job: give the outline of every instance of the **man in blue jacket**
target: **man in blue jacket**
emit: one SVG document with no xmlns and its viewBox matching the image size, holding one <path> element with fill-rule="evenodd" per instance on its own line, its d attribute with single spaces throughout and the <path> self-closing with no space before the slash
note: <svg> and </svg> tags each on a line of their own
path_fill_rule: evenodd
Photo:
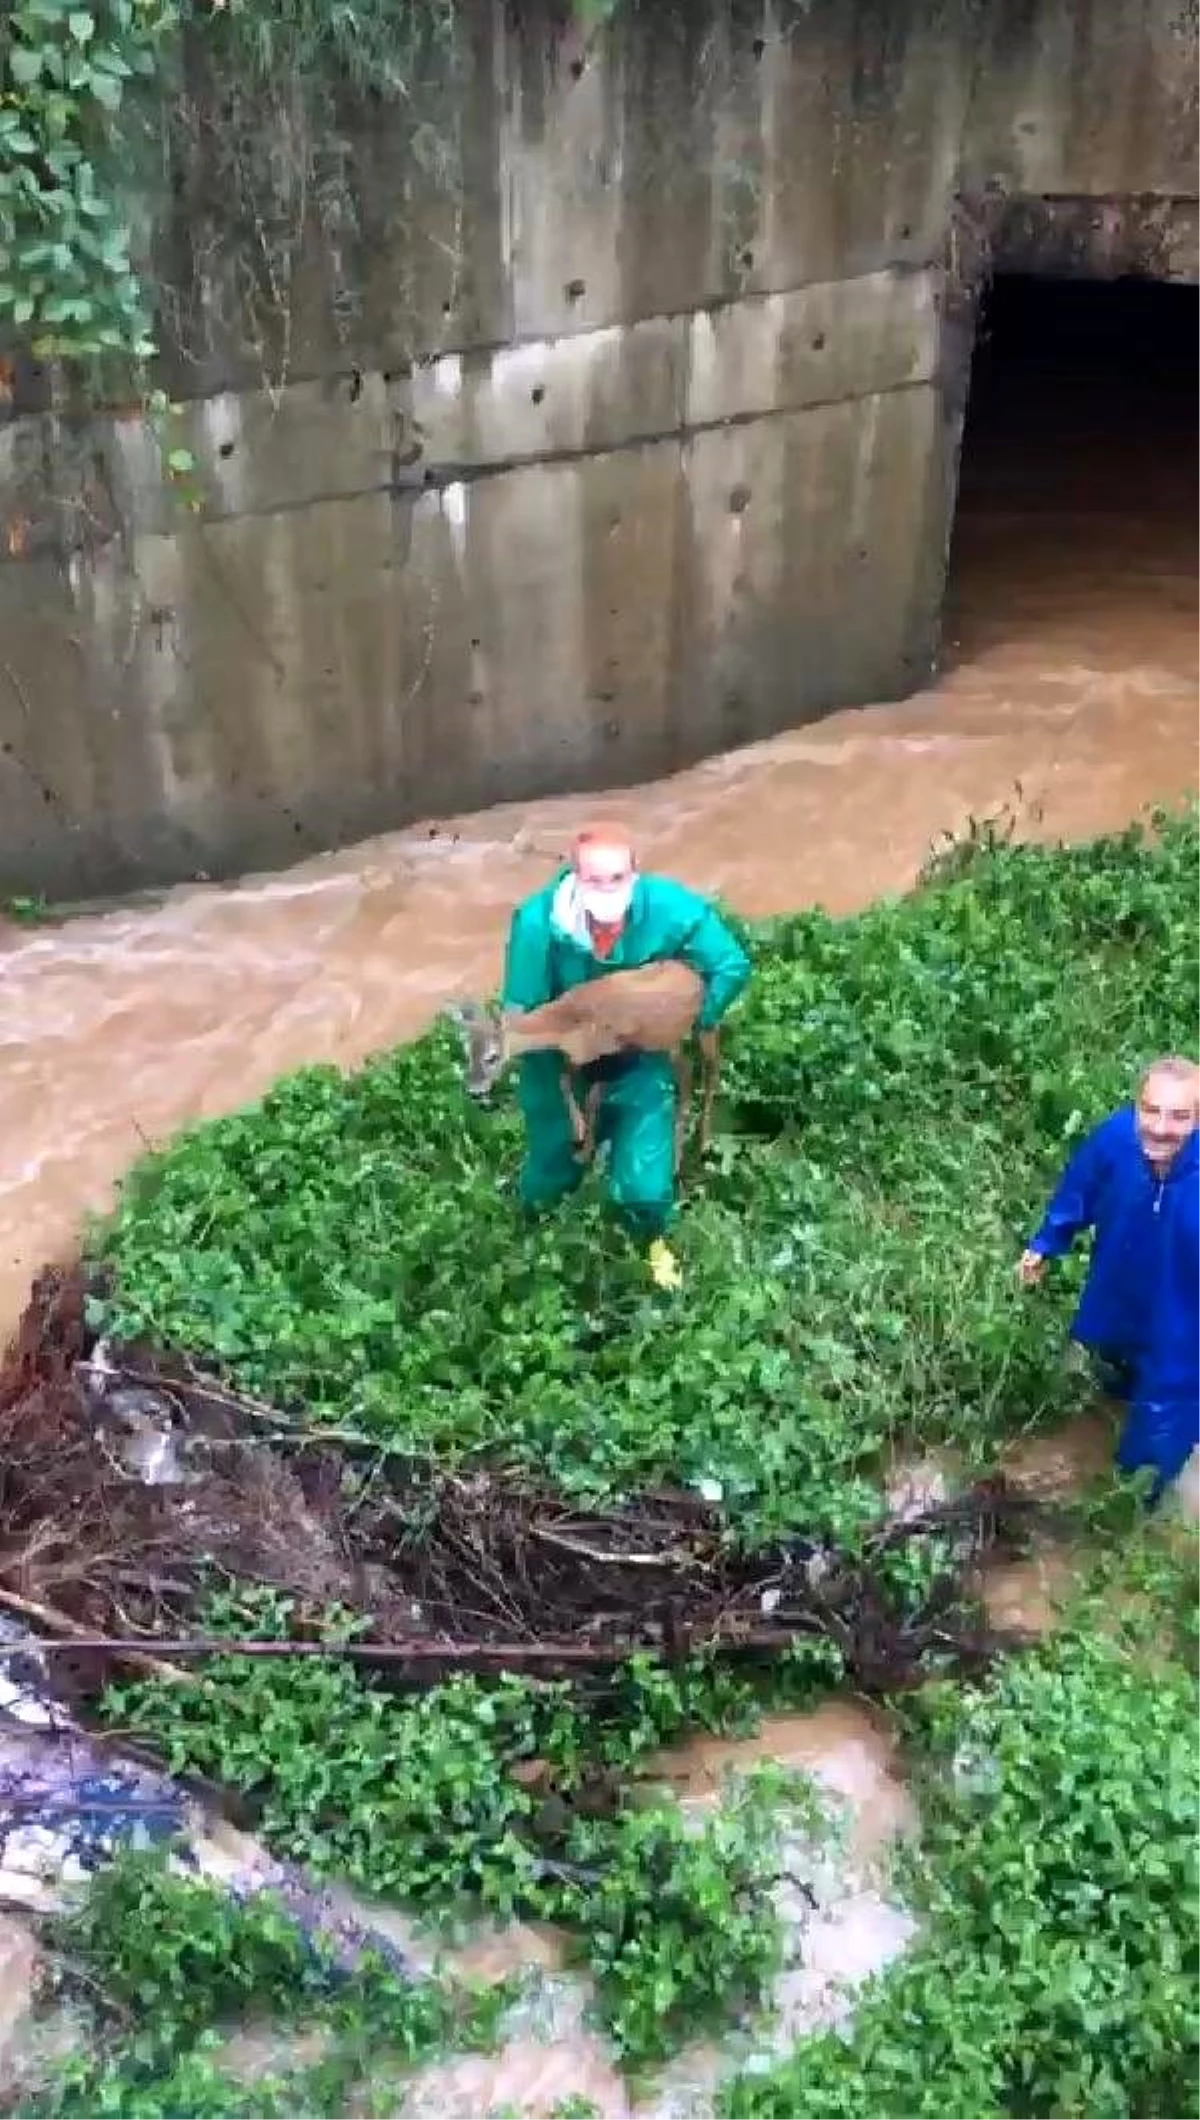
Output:
<svg viewBox="0 0 1200 2120">
<path fill-rule="evenodd" d="M 1126 1471 L 1153 1468 L 1152 1501 L 1176 1478 L 1200 1440 L 1200 1162 L 1197 1130 L 1200 1072 L 1193 1061 L 1169 1055 L 1151 1063 L 1140 1080 L 1135 1099 L 1094 1129 L 1068 1163 L 1039 1230 L 1019 1261 L 1019 1278 L 1028 1287 L 1041 1280 L 1047 1259 L 1065 1255 L 1084 1230 L 1094 1233 L 1090 1269 L 1072 1327 L 1072 1336 L 1096 1355 L 1106 1386 L 1130 1407 L 1118 1445 L 1117 1462 Z"/>
</svg>

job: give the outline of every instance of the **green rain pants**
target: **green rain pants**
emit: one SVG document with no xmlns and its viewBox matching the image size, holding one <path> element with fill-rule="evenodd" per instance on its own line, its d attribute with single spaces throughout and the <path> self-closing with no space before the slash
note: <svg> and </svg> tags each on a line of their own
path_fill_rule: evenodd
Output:
<svg viewBox="0 0 1200 2120">
<path fill-rule="evenodd" d="M 652 1239 L 666 1230 L 674 1210 L 674 1135 L 677 1095 L 674 1071 L 666 1054 L 644 1054 L 603 1080 L 596 1132 L 597 1148 L 608 1145 L 608 1187 L 614 1203 L 640 1236 Z M 540 1053 L 528 1056 L 521 1064 L 519 1100 L 526 1127 L 527 1152 L 520 1179 L 520 1201 L 529 1210 L 548 1207 L 577 1188 L 585 1172 L 578 1158 L 568 1110 L 561 1088 L 558 1056 Z M 575 1083 L 581 1107 L 589 1080 L 586 1072 Z"/>
</svg>

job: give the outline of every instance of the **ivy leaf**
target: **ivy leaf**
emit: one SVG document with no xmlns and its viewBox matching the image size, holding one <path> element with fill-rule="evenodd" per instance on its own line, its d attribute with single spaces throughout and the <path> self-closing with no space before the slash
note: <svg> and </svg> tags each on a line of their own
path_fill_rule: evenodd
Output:
<svg viewBox="0 0 1200 2120">
<path fill-rule="evenodd" d="M 179 447 L 169 451 L 167 462 L 169 470 L 175 475 L 181 477 L 195 470 L 195 459 L 191 451 L 185 448 Z"/>
<path fill-rule="evenodd" d="M 22 86 L 30 86 L 39 80 L 43 69 L 43 56 L 42 51 L 19 45 L 11 49 L 8 55 L 8 67 L 13 81 Z"/>
<path fill-rule="evenodd" d="M 0 143 L 13 152 L 28 153 L 34 151 L 35 143 L 32 137 L 22 123 L 15 108 L 0 103 Z"/>
<path fill-rule="evenodd" d="M 93 64 L 97 70 L 125 79 L 130 77 L 131 69 L 118 52 L 106 47 L 100 47 L 93 56 Z"/>
<path fill-rule="evenodd" d="M 123 95 L 122 81 L 109 74 L 92 69 L 88 86 L 91 93 L 106 110 L 114 113 L 120 106 Z"/>
<path fill-rule="evenodd" d="M 68 28 L 73 39 L 81 45 L 89 42 L 94 35 L 95 23 L 92 14 L 85 10 L 75 10 L 68 16 Z"/>
</svg>

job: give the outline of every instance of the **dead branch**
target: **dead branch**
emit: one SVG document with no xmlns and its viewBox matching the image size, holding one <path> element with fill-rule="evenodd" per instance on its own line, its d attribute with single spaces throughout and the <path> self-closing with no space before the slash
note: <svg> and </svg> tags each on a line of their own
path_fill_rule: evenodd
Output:
<svg viewBox="0 0 1200 2120">
<path fill-rule="evenodd" d="M 99 1645 L 87 1635 L 87 1631 L 66 1616 L 45 1605 L 0 1588 L 0 1605 L 41 1627 L 54 1630 L 45 1636 L 23 1637 L 17 1646 L 23 1652 L 74 1650 L 78 1651 L 95 1648 Z M 130 1641 L 122 1652 L 127 1655 L 129 1662 L 149 1676 L 171 1683 L 195 1684 L 194 1676 L 163 1661 L 161 1653 L 161 1644 L 154 1640 L 149 1643 Z"/>
<path fill-rule="evenodd" d="M 445 1642 L 435 1641 L 343 1643 L 203 1636 L 153 1639 L 155 1648 L 176 1659 L 241 1656 L 257 1658 L 339 1658 L 393 1665 L 450 1665 L 467 1669 L 518 1669 L 527 1665 L 580 1665 L 606 1668 L 624 1662 L 644 1643 L 630 1640 L 605 1644 L 575 1641 L 508 1642 Z M 48 1652 L 65 1649 L 106 1654 L 147 1665 L 158 1660 L 146 1656 L 146 1638 L 90 1636 L 82 1633 L 67 1640 L 55 1636 L 22 1640 L 21 1650 Z M 761 1627 L 707 1633 L 702 1643 L 678 1645 L 684 1653 L 689 1646 L 718 1647 L 726 1651 L 783 1650 L 801 1635 L 814 1633 L 810 1625 L 787 1627 Z M 163 1665 L 160 1673 L 176 1682 L 187 1675 Z"/>
<path fill-rule="evenodd" d="M 635 1553 L 618 1551 L 603 1551 L 579 1541 L 570 1539 L 539 1524 L 532 1524 L 530 1528 L 530 1535 L 575 1557 L 603 1564 L 672 1568 L 680 1559 L 685 1560 L 690 1556 L 677 1556 L 670 1552 Z"/>
<path fill-rule="evenodd" d="M 723 1541 L 720 1513 L 693 1492 L 662 1487 L 605 1509 L 575 1511 L 524 1472 L 479 1469 L 446 1473 L 376 1439 L 310 1425 L 235 1392 L 184 1357 L 110 1347 L 95 1361 L 82 1271 L 40 1275 L 16 1340 L 0 1368 L 0 1603 L 24 1620 L 66 1681 L 93 1694 L 120 1661 L 173 1683 L 198 1682 L 180 1667 L 211 1656 L 340 1656 L 425 1684 L 444 1671 L 610 1672 L 637 1652 L 775 1655 L 799 1638 L 823 1639 L 837 1646 L 852 1682 L 869 1693 L 916 1682 L 932 1665 L 977 1667 L 1007 1642 L 964 1606 L 963 1576 L 987 1552 L 1013 1545 L 1046 1510 L 996 1481 L 905 1521 L 883 1520 L 855 1552 L 828 1552 L 802 1540 L 747 1554 Z M 186 1464 L 186 1485 L 147 1487 L 120 1455 L 97 1447 L 123 1388 L 138 1392 L 142 1419 L 163 1421 Z M 296 1640 L 221 1639 L 204 1631 L 204 1603 L 215 1583 L 278 1586 L 294 1598 Z M 956 1556 L 918 1608 L 888 1595 L 882 1557 L 908 1541 L 946 1538 Z M 345 1645 L 317 1639 L 330 1604 L 361 1616 L 365 1630 Z M 369 1475 L 345 1492 L 346 1449 L 371 1449 Z M 67 1672 L 69 1650 L 91 1675 Z"/>
</svg>

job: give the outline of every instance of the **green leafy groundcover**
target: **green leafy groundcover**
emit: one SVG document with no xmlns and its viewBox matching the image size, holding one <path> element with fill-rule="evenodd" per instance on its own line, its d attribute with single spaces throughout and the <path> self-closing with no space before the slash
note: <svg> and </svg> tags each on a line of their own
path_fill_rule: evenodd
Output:
<svg viewBox="0 0 1200 2120">
<path fill-rule="evenodd" d="M 768 2075 L 744 2075 L 727 2090 L 721 2106 L 728 2120 L 992 2120 L 992 2116 L 1054 2116 L 1054 2120 L 1160 2120 L 1197 2111 L 1200 2032 L 1195 1644 L 1196 1565 L 1150 1551 L 1140 1572 L 1112 1567 L 1069 1631 L 1029 1657 L 1008 1662 L 984 1690 L 927 1689 L 916 1712 L 927 1755 L 923 1841 L 908 1884 L 926 1925 L 920 1941 L 859 2003 L 847 2038 L 827 2032 L 801 2042 L 789 2063 Z M 1174 1603 L 1190 1640 L 1169 1641 Z M 1114 1631 L 1113 1607 L 1127 1615 Z"/>
<path fill-rule="evenodd" d="M 1167 2120 L 1197 2107 L 1196 1566 L 1191 1538 L 1166 1546 L 1122 1502 L 1107 1513 L 1107 1548 L 1062 1635 L 978 1687 L 930 1686 L 902 1711 L 925 1829 L 899 1880 L 922 1923 L 915 1946 L 860 1998 L 850 2030 L 802 2038 L 789 2061 L 732 2078 L 720 2096 L 726 2120 L 1124 2120 Z M 671 1673 L 638 1659 L 599 1728 L 563 1688 L 461 1680 L 407 1703 L 373 1692 L 341 1664 L 290 1664 L 273 1675 L 233 1655 L 211 1662 L 204 1692 L 152 1683 L 109 1698 L 121 1724 L 151 1733 L 173 1758 L 266 1790 L 269 1837 L 317 1865 L 429 1909 L 468 1894 L 570 1924 L 594 1973 L 601 2018 L 625 2062 L 641 2067 L 765 1998 L 784 1948 L 769 1894 L 785 1819 L 819 1837 L 820 1821 L 795 1779 L 763 1768 L 698 1833 L 668 1800 L 642 1801 L 607 1817 L 564 1819 L 559 1862 L 538 1865 L 527 1838 L 536 1799 L 511 1769 L 536 1752 L 566 1789 L 588 1749 L 628 1768 L 690 1720 L 737 1728 L 753 1709 L 745 1690 L 717 1672 Z M 66 1980 L 89 2006 L 93 2044 L 21 2109 L 46 2115 L 248 2115 L 395 2111 L 403 2073 L 438 2051 L 494 2041 L 511 1991 L 486 1995 L 444 1982 L 410 1988 L 376 1965 L 333 1990 L 285 1915 L 266 1901 L 239 1907 L 208 1887 L 169 1876 L 137 1857 L 105 1876 L 57 1941 Z M 319 2035 L 319 2053 L 248 2087 L 223 2042 L 245 2015 Z M 260 1592 L 255 1613 L 229 1603 L 211 1622 L 278 1632 L 288 1615 Z"/>
<path fill-rule="evenodd" d="M 603 1702 L 583 1702 L 568 1685 L 460 1677 L 411 1698 L 380 1692 L 345 1661 L 297 1660 L 279 1665 L 232 1654 L 206 1664 L 202 1689 L 148 1681 L 109 1691 L 105 1711 L 124 1731 L 152 1739 L 173 1770 L 199 1770 L 259 1802 L 261 1831 L 273 1850 L 437 1921 L 477 1911 L 557 1922 L 571 1932 L 595 1977 L 603 2022 L 618 2052 L 634 2067 L 660 2061 L 694 2030 L 720 2028 L 740 2006 L 760 2002 L 779 1963 L 780 1934 L 769 1905 L 781 1825 L 801 1805 L 811 1813 L 809 1791 L 768 1765 L 700 1830 L 687 1826 L 673 1800 L 612 1800 L 612 1784 L 697 1723 L 729 1733 L 753 1727 L 757 1703 L 748 1684 L 708 1661 L 669 1671 L 650 1656 L 633 1657 Z M 283 1638 L 289 1633 L 290 1601 L 257 1588 L 214 1600 L 202 1623 L 218 1634 Z M 815 1667 L 786 1669 L 774 1679 L 775 1699 L 805 1698 L 827 1645 L 814 1644 Z M 579 1798 L 599 1767 L 612 1778 L 599 1811 Z M 538 1761 L 536 1784 L 513 1770 Z M 347 1615 L 330 1614 L 334 1633 L 353 1623 Z"/>
<path fill-rule="evenodd" d="M 512 1994 L 502 1983 L 488 1990 L 433 1981 L 410 1984 L 374 1958 L 338 1979 L 331 1960 L 313 1948 L 283 1907 L 266 1896 L 242 1904 L 207 1883 L 172 1875 L 155 1855 L 132 1854 L 98 1876 L 80 1913 L 60 1924 L 54 1937 L 59 1988 L 87 2003 L 89 2042 L 59 2066 L 20 2109 L 49 2119 L 105 2114 L 148 2120 L 259 2120 L 340 2113 L 366 2082 L 384 2093 L 394 2109 L 400 2079 L 414 2066 L 447 2050 L 490 2047 Z M 245 2077 L 227 2059 L 227 2036 L 247 2017 L 319 2049 L 314 2058 Z"/>
<path fill-rule="evenodd" d="M 733 1526 L 752 1542 L 794 1525 L 844 1535 L 878 1507 L 872 1473 L 888 1443 L 956 1444 L 978 1459 L 1006 1435 L 1070 1415 L 1082 1390 L 1061 1358 L 1070 1267 L 1047 1296 L 1018 1297 L 1010 1266 L 1070 1143 L 1127 1093 L 1135 1068 L 1156 1051 L 1194 1045 L 1197 1013 L 1197 823 L 1192 815 L 1076 848 L 1046 850 L 975 841 L 915 895 L 838 923 L 815 911 L 754 930 L 755 981 L 728 1034 L 723 1125 L 709 1169 L 694 1180 L 677 1235 L 685 1286 L 662 1293 L 594 1196 L 525 1228 L 513 1197 L 520 1133 L 511 1100 L 480 1113 L 464 1098 L 453 1038 L 443 1029 L 348 1076 L 317 1067 L 282 1080 L 260 1104 L 186 1134 L 136 1167 L 95 1247 L 113 1277 L 108 1329 L 184 1348 L 221 1365 L 250 1391 L 449 1461 L 474 1453 L 550 1475 L 569 1491 L 603 1497 L 663 1478 L 717 1483 Z"/>
<path fill-rule="evenodd" d="M 972 843 L 913 897 L 840 924 L 813 913 L 754 931 L 755 984 L 729 1035 L 723 1127 L 709 1168 L 692 1182 L 678 1236 L 684 1287 L 664 1292 L 594 1198 L 525 1228 L 511 1190 L 520 1139 L 511 1104 L 482 1115 L 464 1100 L 453 1045 L 442 1032 L 346 1077 L 318 1068 L 283 1081 L 259 1106 L 189 1134 L 136 1168 L 94 1250 L 109 1272 L 108 1330 L 189 1350 L 259 1394 L 449 1463 L 475 1454 L 599 1498 L 660 1478 L 714 1483 L 736 1536 L 752 1544 L 794 1527 L 846 1538 L 879 1510 L 879 1466 L 889 1446 L 952 1444 L 978 1462 L 1014 1432 L 1062 1420 L 1083 1391 L 1061 1354 L 1072 1270 L 1044 1296 L 1017 1297 L 1011 1265 L 1063 1155 L 1155 1051 L 1195 1045 L 1198 821 L 1191 815 L 1070 851 Z M 926 1838 L 909 1887 L 926 1920 L 920 1945 L 864 2002 L 851 2039 L 807 2039 L 782 2073 L 744 2076 L 726 2092 L 730 2115 L 1161 2115 L 1193 2109 L 1195 1682 L 1186 1659 L 1099 1631 L 1096 1614 L 980 1692 L 931 1695 L 921 1735 L 929 1761 Z M 275 1848 L 428 1912 L 478 1906 L 557 1919 L 579 1936 L 616 2049 L 635 2067 L 764 1998 L 781 1949 L 768 1894 L 772 1822 L 794 1791 L 762 1783 L 696 1836 L 668 1804 L 621 1804 L 597 1817 L 576 1801 L 597 1761 L 622 1774 L 690 1725 L 742 1728 L 755 1710 L 751 1685 L 709 1664 L 671 1672 L 637 1659 L 601 1712 L 565 1688 L 459 1680 L 413 1700 L 385 1696 L 340 1662 L 270 1665 L 227 1656 L 206 1666 L 204 1688 L 140 1686 L 108 1699 L 118 1723 L 255 1796 Z M 136 2113 L 218 2109 L 211 2058 L 165 2013 L 158 2035 L 101 2048 L 104 2080 L 83 2070 L 64 2109 Z M 287 1631 L 287 1608 L 234 1591 L 206 1617 L 216 1632 Z M 475 2037 L 473 2011 L 456 1999 L 422 2003 L 411 2039 Z M 782 1699 L 836 1677 L 836 1656 L 823 1643 L 773 1681 Z M 313 2080 L 288 2085 L 293 2110 L 337 2109 L 339 2094 Z M 246 1994 L 276 1979 L 253 1937 Z M 513 1769 L 541 1760 L 540 1787 Z"/>
<path fill-rule="evenodd" d="M 313 1869 L 432 1916 L 479 1909 L 551 1920 L 566 1927 L 595 1980 L 599 2015 L 618 2055 L 633 2069 L 660 2062 L 692 2034 L 724 2030 L 735 2013 L 762 2004 L 782 1960 L 783 1938 L 771 1897 L 786 1822 L 820 1825 L 811 1789 L 776 1767 L 763 1763 L 704 1821 L 689 1820 L 670 1796 L 644 1791 L 593 1816 L 566 1803 L 590 1757 L 627 1771 L 695 1719 L 727 1730 L 747 1726 L 754 1709 L 749 1690 L 716 1669 L 666 1672 L 651 1659 L 634 1659 L 601 1716 L 583 1709 L 566 1686 L 458 1679 L 407 1701 L 375 1690 L 343 1662 L 291 1662 L 273 1670 L 232 1654 L 211 1660 L 197 1689 L 153 1681 L 108 1693 L 105 1706 L 124 1731 L 148 1734 L 175 1769 L 199 1766 L 261 1799 L 263 1836 Z M 242 1907 L 206 1885 L 171 1877 L 140 1857 L 107 1873 L 58 1941 L 67 1992 L 82 1988 L 90 2016 L 88 2049 L 44 2083 L 35 2108 L 43 2116 L 334 2113 L 368 2092 L 394 2112 L 399 2078 L 437 2050 L 492 2041 L 511 1991 L 485 1995 L 453 1983 L 406 1984 L 378 1965 L 335 1988 L 287 1916 L 267 1900 Z M 247 2016 L 322 2033 L 320 2057 L 248 2091 L 222 2054 L 223 2038 Z M 219 1631 L 287 1633 L 288 1602 L 260 1589 L 216 1603 L 204 1622 Z M 551 1802 L 512 1770 L 536 1755 Z"/>
</svg>

